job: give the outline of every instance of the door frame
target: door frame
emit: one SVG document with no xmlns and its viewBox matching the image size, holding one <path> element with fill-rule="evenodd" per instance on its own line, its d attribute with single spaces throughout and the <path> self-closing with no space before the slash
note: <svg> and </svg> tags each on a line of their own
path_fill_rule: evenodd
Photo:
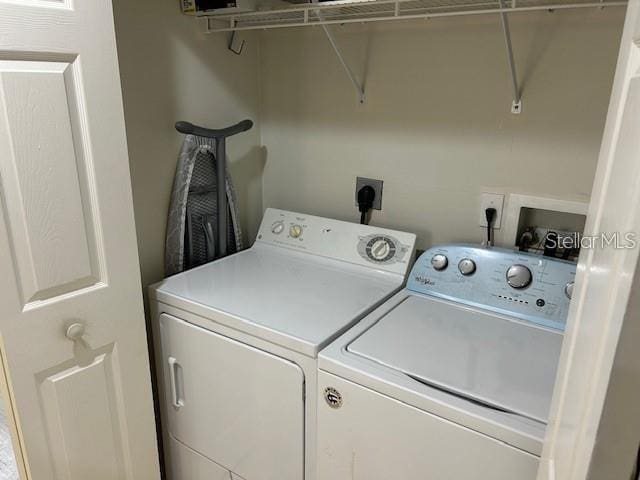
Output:
<svg viewBox="0 0 640 480">
<path fill-rule="evenodd" d="M 640 143 L 629 141 L 630 133 L 624 129 L 631 117 L 626 117 L 628 112 L 636 113 L 640 103 L 637 90 L 640 79 L 640 0 L 629 0 L 609 106 L 585 229 L 585 235 L 597 235 L 603 232 L 636 232 L 636 245 L 634 249 L 616 250 L 609 246 L 582 250 L 577 268 L 576 281 L 551 407 L 548 426 L 537 480 L 581 480 L 588 478 L 624 320 L 640 314 L 638 306 L 630 302 L 633 282 L 640 274 L 637 268 L 639 256 L 640 224 L 640 168 L 636 167 L 640 153 Z"/>
</svg>

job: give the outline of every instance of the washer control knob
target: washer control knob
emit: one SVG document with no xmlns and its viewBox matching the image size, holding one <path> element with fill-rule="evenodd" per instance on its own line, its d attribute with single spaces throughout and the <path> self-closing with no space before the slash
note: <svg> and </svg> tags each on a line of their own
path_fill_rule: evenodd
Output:
<svg viewBox="0 0 640 480">
<path fill-rule="evenodd" d="M 438 271 L 441 271 L 447 268 L 448 264 L 448 259 L 446 255 L 440 254 L 435 254 L 431 259 L 431 264 L 434 269 Z"/>
<path fill-rule="evenodd" d="M 516 264 L 508 268 L 506 275 L 506 279 L 508 284 L 512 287 L 516 289 L 522 289 L 527 287 L 531 284 L 532 280 L 532 274 L 529 268 L 524 265 Z"/>
<path fill-rule="evenodd" d="M 289 231 L 289 236 L 293 238 L 298 238 L 302 235 L 303 231 L 303 227 L 301 225 L 295 224 L 290 226 Z"/>
<path fill-rule="evenodd" d="M 277 234 L 281 234 L 284 230 L 284 222 L 282 221 L 277 221 L 272 224 L 271 229 L 272 233 Z"/>
<path fill-rule="evenodd" d="M 461 274 L 466 276 L 471 275 L 476 271 L 476 266 L 475 262 L 471 259 L 467 258 L 463 258 L 458 264 L 458 268 Z"/>
<path fill-rule="evenodd" d="M 574 286 L 574 281 L 570 281 L 565 285 L 564 292 L 567 297 L 567 298 L 571 299 L 572 297 Z"/>
</svg>

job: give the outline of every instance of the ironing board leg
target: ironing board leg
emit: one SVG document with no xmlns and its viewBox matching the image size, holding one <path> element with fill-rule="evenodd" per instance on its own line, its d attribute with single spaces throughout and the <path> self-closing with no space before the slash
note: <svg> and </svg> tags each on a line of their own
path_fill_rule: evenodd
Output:
<svg viewBox="0 0 640 480">
<path fill-rule="evenodd" d="M 227 255 L 227 235 L 228 231 L 227 216 L 228 208 L 226 190 L 226 152 L 225 137 L 216 140 L 216 154 L 217 188 L 218 224 L 217 233 L 218 231 L 218 239 L 217 243 L 218 249 L 218 259 Z"/>
</svg>

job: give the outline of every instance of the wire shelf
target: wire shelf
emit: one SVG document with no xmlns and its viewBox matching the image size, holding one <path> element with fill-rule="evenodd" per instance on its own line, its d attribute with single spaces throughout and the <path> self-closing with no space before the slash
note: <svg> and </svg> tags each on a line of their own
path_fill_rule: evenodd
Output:
<svg viewBox="0 0 640 480">
<path fill-rule="evenodd" d="M 626 6 L 628 0 L 507 0 L 503 1 L 471 0 L 339 0 L 317 3 L 291 3 L 290 7 L 285 1 L 279 1 L 276 8 L 261 8 L 255 11 L 245 12 L 227 12 L 220 13 L 213 11 L 205 12 L 200 15 L 204 18 L 206 31 L 210 33 L 306 26 L 434 18 L 452 16 L 511 13 L 544 10 L 553 10 L 583 8 L 600 8 Z"/>
</svg>

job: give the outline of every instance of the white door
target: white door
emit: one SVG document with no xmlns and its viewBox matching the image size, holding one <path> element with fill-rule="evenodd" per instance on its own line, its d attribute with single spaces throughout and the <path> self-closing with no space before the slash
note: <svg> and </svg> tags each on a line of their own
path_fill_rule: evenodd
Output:
<svg viewBox="0 0 640 480">
<path fill-rule="evenodd" d="M 640 273 L 636 270 L 639 248 L 617 249 L 612 246 L 583 250 L 580 258 L 566 336 L 563 347 L 540 469 L 538 475 L 539 480 L 583 480 L 588 474 L 620 333 L 625 316 L 635 323 L 640 312 L 629 301 L 633 281 Z M 605 233 L 634 233 L 636 242 L 640 239 L 640 0 L 630 0 L 613 90 L 585 233 L 590 236 Z M 630 445 L 632 456 L 638 445 Z M 606 478 L 624 478 L 617 474 Z M 637 415 L 635 405 L 632 414 Z"/>
<path fill-rule="evenodd" d="M 79 480 L 157 479 L 159 475 L 145 327 L 143 316 L 123 116 L 112 13 L 110 1 L 40 0 L 0 1 L 0 330 L 13 403 L 30 480 L 68 479 Z M 71 324 L 77 324 L 70 333 L 73 340 L 64 335 Z"/>
</svg>

